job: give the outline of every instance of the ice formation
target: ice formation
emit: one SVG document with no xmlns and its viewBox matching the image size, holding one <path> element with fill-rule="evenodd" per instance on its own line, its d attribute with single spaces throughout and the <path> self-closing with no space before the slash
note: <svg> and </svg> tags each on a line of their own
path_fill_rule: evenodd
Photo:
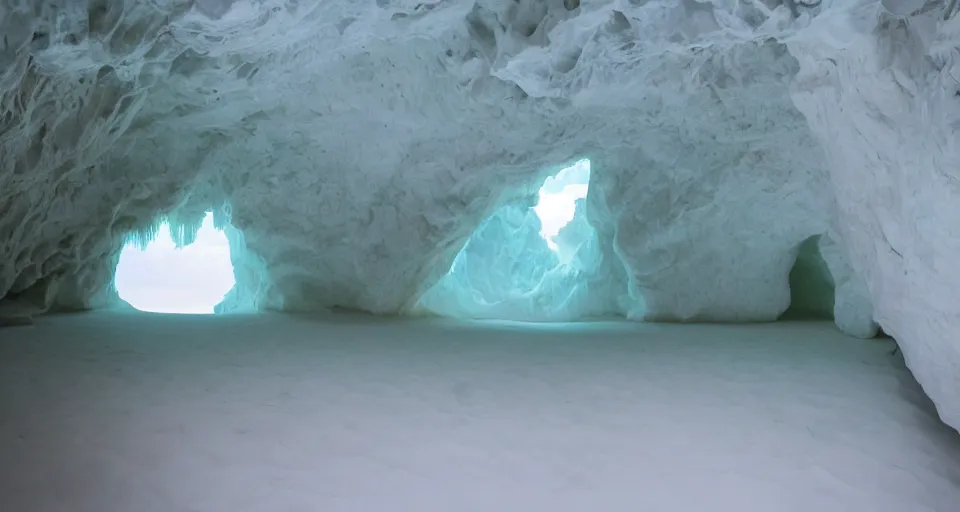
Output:
<svg viewBox="0 0 960 512">
<path fill-rule="evenodd" d="M 505 205 L 481 223 L 455 258 L 448 273 L 421 297 L 414 310 L 455 317 L 529 321 L 568 321 L 603 316 L 619 309 L 608 301 L 626 291 L 621 279 L 619 283 L 622 290 L 611 290 L 608 270 L 601 267 L 602 251 L 596 231 L 590 225 L 585 213 L 590 167 L 589 160 L 582 160 L 547 178 L 537 194 L 536 205 L 528 206 L 522 202 Z"/>
<path fill-rule="evenodd" d="M 213 215 L 210 211 L 196 230 L 182 225 L 177 229 L 172 229 L 164 222 L 153 236 L 136 235 L 125 244 L 118 261 L 114 284 L 120 298 L 137 310 L 164 313 L 211 314 L 235 284 L 228 240 L 224 234 L 214 226 Z"/>
<path fill-rule="evenodd" d="M 960 21 L 953 3 L 936 0 L 825 0 L 813 8 L 792 0 L 353 0 L 302 2 L 296 0 L 8 1 L 0 5 L 0 291 L 2 317 L 21 318 L 47 311 L 98 307 L 118 301 L 111 284 L 121 247 L 131 233 L 148 232 L 162 216 L 192 227 L 211 209 L 226 228 L 238 283 L 218 309 L 310 311 L 334 306 L 378 313 L 415 313 L 441 283 L 467 242 L 485 236 L 511 240 L 505 247 L 478 247 L 488 254 L 522 255 L 536 239 L 508 231 L 532 221 L 526 209 L 542 181 L 562 166 L 587 157 L 592 164 L 588 198 L 578 207 L 572 230 L 589 234 L 567 302 L 555 296 L 519 312 L 542 319 L 611 315 L 650 320 L 759 321 L 778 319 L 791 306 L 790 278 L 811 269 L 825 285 L 806 289 L 805 302 L 832 306 L 837 325 L 849 335 L 872 336 L 880 325 L 898 340 L 913 372 L 951 425 L 960 426 L 960 299 L 960 268 L 952 261 L 960 249 L 960 153 L 956 136 L 960 120 Z"/>
</svg>

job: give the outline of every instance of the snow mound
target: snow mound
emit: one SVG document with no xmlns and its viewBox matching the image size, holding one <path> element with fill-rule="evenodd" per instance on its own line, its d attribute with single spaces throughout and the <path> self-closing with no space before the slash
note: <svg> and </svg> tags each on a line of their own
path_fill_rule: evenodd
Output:
<svg viewBox="0 0 960 512">
<path fill-rule="evenodd" d="M 47 311 L 105 306 L 117 301 L 111 285 L 119 251 L 131 233 L 148 233 L 162 217 L 189 233 L 210 209 L 227 232 L 238 283 L 219 308 L 306 311 L 337 307 L 380 313 L 411 313 L 448 271 L 471 236 L 506 237 L 509 222 L 493 230 L 484 220 L 531 195 L 553 168 L 587 157 L 592 162 L 591 193 L 578 212 L 593 231 L 588 268 L 570 285 L 589 294 L 533 311 L 545 319 L 607 313 L 651 320 L 765 321 L 778 319 L 791 304 L 789 278 L 804 241 L 819 236 L 819 252 L 835 283 L 834 317 L 845 333 L 870 337 L 880 325 L 899 340 L 914 372 L 952 424 L 960 426 L 960 350 L 951 336 L 960 330 L 960 272 L 949 260 L 960 246 L 957 132 L 958 23 L 941 2 L 824 1 L 813 8 L 796 1 L 666 0 L 402 0 L 303 2 L 287 0 L 153 0 L 0 3 L 0 295 L 0 316 L 22 317 Z"/>
</svg>

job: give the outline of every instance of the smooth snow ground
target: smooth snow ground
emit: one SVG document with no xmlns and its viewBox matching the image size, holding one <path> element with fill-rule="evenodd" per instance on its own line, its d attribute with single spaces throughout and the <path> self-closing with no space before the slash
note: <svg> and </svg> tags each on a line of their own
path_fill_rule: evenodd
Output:
<svg viewBox="0 0 960 512">
<path fill-rule="evenodd" d="M 171 316 L 140 313 L 96 313 L 44 318 L 35 326 L 0 330 L 0 509 L 13 512 L 42 512 L 547 511 L 777 511 L 956 512 L 960 506 L 960 435 L 940 424 L 888 340 L 861 340 L 843 337 L 830 324 L 776 324 L 745 326 L 672 326 L 633 324 L 534 326 L 453 323 L 448 321 L 388 321 L 349 316 L 320 320 L 281 316 Z"/>
</svg>

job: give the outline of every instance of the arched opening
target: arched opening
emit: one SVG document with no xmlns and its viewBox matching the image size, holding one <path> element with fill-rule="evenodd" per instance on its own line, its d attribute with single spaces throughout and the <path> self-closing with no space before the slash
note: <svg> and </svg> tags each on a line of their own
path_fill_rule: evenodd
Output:
<svg viewBox="0 0 960 512">
<path fill-rule="evenodd" d="M 835 289 L 834 282 L 829 269 L 819 250 L 820 234 L 808 238 L 799 245 L 795 262 L 789 275 L 789 283 L 791 300 L 788 308 L 780 318 L 784 320 L 833 320 L 834 316 Z"/>
<path fill-rule="evenodd" d="M 422 296 L 415 309 L 451 317 L 530 321 L 566 321 L 580 319 L 595 312 L 597 301 L 592 301 L 588 277 L 601 259 L 597 234 L 587 220 L 585 200 L 588 192 L 590 173 L 590 161 L 582 160 L 548 178 L 540 190 L 537 204 L 532 207 L 520 204 L 507 204 L 479 225 L 455 259 L 448 273 Z"/>
<path fill-rule="evenodd" d="M 215 307 L 234 286 L 234 276 L 227 236 L 215 226 L 212 212 L 207 212 L 199 227 L 172 226 L 165 220 L 155 233 L 147 236 L 135 235 L 130 238 L 121 252 L 115 275 L 115 285 L 120 298 L 138 310 L 159 313 L 200 314 L 213 314 Z"/>
<path fill-rule="evenodd" d="M 540 236 L 545 240 L 548 247 L 555 252 L 561 252 L 558 242 L 559 232 L 572 221 L 576 215 L 577 201 L 587 197 L 590 173 L 590 160 L 581 160 L 572 166 L 562 169 L 557 175 L 547 178 L 538 193 L 539 199 L 537 205 L 532 208 L 541 222 Z"/>
</svg>

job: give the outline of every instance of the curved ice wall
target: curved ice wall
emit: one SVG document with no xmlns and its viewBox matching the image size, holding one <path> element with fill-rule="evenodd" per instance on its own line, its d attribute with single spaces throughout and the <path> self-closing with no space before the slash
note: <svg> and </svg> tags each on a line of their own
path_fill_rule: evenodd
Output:
<svg viewBox="0 0 960 512">
<path fill-rule="evenodd" d="M 834 317 L 845 333 L 873 336 L 879 323 L 900 342 L 910 366 L 949 422 L 960 426 L 958 348 L 960 274 L 951 259 L 958 248 L 957 54 L 959 22 L 941 1 L 826 0 L 812 9 L 797 2 L 709 0 L 402 0 L 303 2 L 284 0 L 47 1 L 0 4 L 0 290 L 2 315 L 21 317 L 53 309 L 85 309 L 115 302 L 110 283 L 122 242 L 133 232 L 148 232 L 161 216 L 192 227 L 213 207 L 228 230 L 238 285 L 220 308 L 311 310 L 336 306 L 380 313 L 408 313 L 446 273 L 470 236 L 498 209 L 526 200 L 556 167 L 586 157 L 592 161 L 590 192 L 581 214 L 596 234 L 591 266 L 582 273 L 588 292 L 551 315 L 614 314 L 653 320 L 757 321 L 777 319 L 791 303 L 788 277 L 803 243 L 815 236 L 835 286 Z"/>
</svg>

